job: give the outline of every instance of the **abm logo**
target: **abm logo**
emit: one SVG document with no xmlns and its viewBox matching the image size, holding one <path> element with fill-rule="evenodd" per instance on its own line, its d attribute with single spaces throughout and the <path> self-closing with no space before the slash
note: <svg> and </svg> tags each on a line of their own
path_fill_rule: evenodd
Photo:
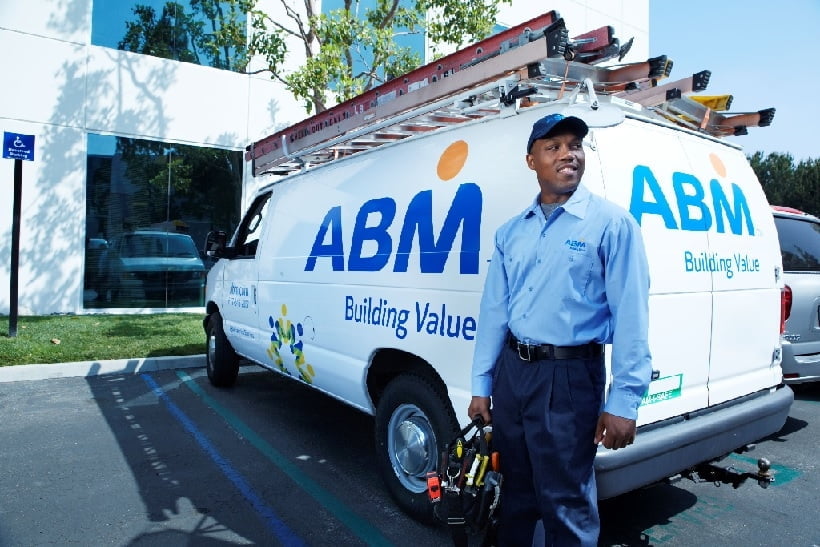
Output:
<svg viewBox="0 0 820 547">
<path fill-rule="evenodd" d="M 734 235 L 743 235 L 744 227 L 748 235 L 755 235 L 755 228 L 747 200 L 741 188 L 732 182 L 727 189 L 716 179 L 710 180 L 708 186 L 710 200 L 703 183 L 691 173 L 675 172 L 672 176 L 672 194 L 674 209 L 650 168 L 639 164 L 633 171 L 633 185 L 629 210 L 640 225 L 645 215 L 657 215 L 662 219 L 667 229 L 690 231 L 708 231 L 714 228 L 717 233 L 726 233 L 727 229 Z"/>
<path fill-rule="evenodd" d="M 584 241 L 580 241 L 571 239 L 566 239 L 565 244 L 570 250 L 578 252 L 583 252 L 586 248 L 586 244 Z"/>
<path fill-rule="evenodd" d="M 389 231 L 397 216 L 397 203 L 392 197 L 373 198 L 362 205 L 356 215 L 350 248 L 346 253 L 343 241 L 343 211 L 341 206 L 332 207 L 326 214 L 317 233 L 304 270 L 313 272 L 319 259 L 329 260 L 333 271 L 381 271 L 394 256 L 392 271 L 407 272 L 411 253 L 416 241 L 421 273 L 443 273 L 460 228 L 461 234 L 461 246 L 459 254 L 459 270 L 461 274 L 478 274 L 479 265 L 480 229 L 482 207 L 482 194 L 479 186 L 474 183 L 464 183 L 458 189 L 436 238 L 433 223 L 433 190 L 421 191 L 412 198 L 403 217 L 397 246 Z M 364 252 L 366 246 L 376 251 L 368 254 Z"/>
</svg>

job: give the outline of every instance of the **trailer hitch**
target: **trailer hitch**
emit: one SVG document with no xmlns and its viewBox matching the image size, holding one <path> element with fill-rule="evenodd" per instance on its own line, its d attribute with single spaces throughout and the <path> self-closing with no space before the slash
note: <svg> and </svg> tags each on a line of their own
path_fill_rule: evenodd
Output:
<svg viewBox="0 0 820 547">
<path fill-rule="evenodd" d="M 747 480 L 750 479 L 756 480 L 759 486 L 765 489 L 775 480 L 771 468 L 771 462 L 766 458 L 761 458 L 757 460 L 757 472 L 745 472 L 739 471 L 732 466 L 724 467 L 712 462 L 700 464 L 682 473 L 682 476 L 691 480 L 696 483 L 703 482 L 713 482 L 718 488 L 722 484 L 731 484 L 733 488 L 737 488 Z"/>
</svg>

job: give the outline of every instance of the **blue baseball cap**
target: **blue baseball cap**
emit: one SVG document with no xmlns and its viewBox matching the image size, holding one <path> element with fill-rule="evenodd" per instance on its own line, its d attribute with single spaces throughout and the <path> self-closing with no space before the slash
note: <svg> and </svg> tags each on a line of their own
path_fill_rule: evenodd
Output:
<svg viewBox="0 0 820 547">
<path fill-rule="evenodd" d="M 572 116 L 565 116 L 559 113 L 556 113 L 545 116 L 534 123 L 527 145 L 527 154 L 531 153 L 533 142 L 539 139 L 544 138 L 557 131 L 562 130 L 574 134 L 580 138 L 584 138 L 587 134 L 589 129 L 586 123 L 578 117 Z"/>
</svg>

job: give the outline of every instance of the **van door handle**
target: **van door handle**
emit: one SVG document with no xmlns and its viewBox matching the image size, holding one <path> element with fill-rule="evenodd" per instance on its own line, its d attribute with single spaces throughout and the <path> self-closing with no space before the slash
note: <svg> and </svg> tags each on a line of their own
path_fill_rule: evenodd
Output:
<svg viewBox="0 0 820 547">
<path fill-rule="evenodd" d="M 255 307 L 257 303 L 257 290 L 256 285 L 253 285 L 253 303 Z"/>
</svg>

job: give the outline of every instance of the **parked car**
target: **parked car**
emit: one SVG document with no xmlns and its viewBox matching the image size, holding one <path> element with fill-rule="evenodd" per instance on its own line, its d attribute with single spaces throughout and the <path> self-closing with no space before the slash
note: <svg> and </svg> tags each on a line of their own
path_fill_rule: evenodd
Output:
<svg viewBox="0 0 820 547">
<path fill-rule="evenodd" d="M 203 301 L 206 271 L 193 239 L 188 234 L 158 231 L 134 231 L 113 238 L 105 255 L 101 261 L 101 276 L 104 287 L 103 297 L 114 305 L 130 305 L 143 301 L 148 305 L 201 305 Z"/>
<path fill-rule="evenodd" d="M 783 264 L 786 296 L 787 318 L 783 335 L 783 358 L 782 365 L 784 380 L 789 384 L 820 381 L 820 218 L 790 207 L 772 206 L 780 243 Z"/>
</svg>

